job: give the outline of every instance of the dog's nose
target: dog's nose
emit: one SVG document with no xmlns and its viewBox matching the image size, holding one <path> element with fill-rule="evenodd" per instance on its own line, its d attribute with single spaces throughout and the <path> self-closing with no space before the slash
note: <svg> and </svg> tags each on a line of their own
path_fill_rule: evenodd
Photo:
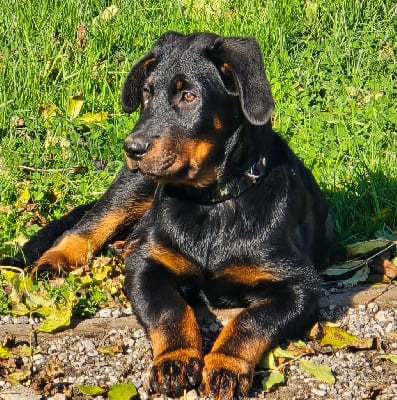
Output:
<svg viewBox="0 0 397 400">
<path fill-rule="evenodd" d="M 139 158 L 140 158 L 149 150 L 150 146 L 150 142 L 144 138 L 139 136 L 134 138 L 127 138 L 124 144 L 124 150 L 128 156 L 134 159 Z"/>
</svg>

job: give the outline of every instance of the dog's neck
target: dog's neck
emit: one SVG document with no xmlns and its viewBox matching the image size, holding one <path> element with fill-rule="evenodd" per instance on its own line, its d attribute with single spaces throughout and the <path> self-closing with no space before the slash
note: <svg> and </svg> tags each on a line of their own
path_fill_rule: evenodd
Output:
<svg viewBox="0 0 397 400">
<path fill-rule="evenodd" d="M 188 186 L 176 186 L 166 185 L 165 192 L 172 197 L 177 197 L 200 204 L 212 204 L 221 203 L 232 199 L 236 199 L 241 196 L 251 188 L 259 185 L 264 177 L 269 172 L 271 161 L 269 155 L 268 143 L 264 146 L 260 146 L 256 143 L 248 142 L 243 131 L 244 126 L 240 125 L 231 137 L 227 145 L 226 156 L 221 168 L 224 172 L 223 175 L 217 183 L 208 187 L 200 188 L 196 188 Z M 256 159 L 252 160 L 245 159 L 245 154 L 256 154 Z M 247 146 L 253 147 L 254 151 L 247 151 Z M 262 130 L 261 135 L 267 135 Z M 235 165 L 240 166 L 237 171 Z"/>
</svg>

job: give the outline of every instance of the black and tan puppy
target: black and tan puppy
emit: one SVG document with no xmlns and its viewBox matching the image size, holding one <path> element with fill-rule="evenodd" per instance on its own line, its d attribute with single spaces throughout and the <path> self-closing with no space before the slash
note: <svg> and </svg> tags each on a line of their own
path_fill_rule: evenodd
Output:
<svg viewBox="0 0 397 400">
<path fill-rule="evenodd" d="M 125 111 L 132 112 L 141 106 L 140 118 L 125 142 L 126 166 L 103 197 L 36 262 L 36 269 L 70 269 L 87 261 L 89 255 L 96 252 L 106 243 L 129 234 L 123 250 L 126 268 L 125 290 L 136 314 L 153 341 L 154 360 L 149 379 L 150 391 L 178 397 L 185 389 L 200 386 L 204 394 L 214 398 L 229 399 L 246 396 L 252 384 L 254 368 L 264 352 L 283 340 L 300 333 L 316 320 L 318 310 L 319 282 L 318 270 L 327 262 L 326 203 L 312 176 L 286 144 L 272 129 L 270 121 L 273 105 L 270 87 L 265 75 L 260 48 L 253 38 L 222 37 L 207 33 L 186 35 L 170 32 L 161 37 L 146 56 L 133 67 L 124 84 L 122 100 Z M 244 311 L 234 317 L 222 331 L 207 356 L 202 354 L 200 331 L 190 304 L 195 297 L 214 307 L 244 307 Z"/>
</svg>

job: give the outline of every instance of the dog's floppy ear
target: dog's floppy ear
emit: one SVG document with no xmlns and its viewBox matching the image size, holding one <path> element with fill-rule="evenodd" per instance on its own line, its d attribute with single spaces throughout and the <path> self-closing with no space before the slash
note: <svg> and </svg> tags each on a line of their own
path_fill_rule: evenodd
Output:
<svg viewBox="0 0 397 400">
<path fill-rule="evenodd" d="M 274 103 L 270 86 L 265 74 L 261 51 L 257 41 L 253 38 L 225 37 L 218 37 L 209 51 L 210 58 L 217 64 L 223 77 L 226 90 L 230 93 L 239 96 L 243 112 L 248 121 L 255 125 L 263 125 L 269 120 L 274 107 Z"/>
<path fill-rule="evenodd" d="M 125 80 L 122 91 L 121 99 L 123 108 L 125 112 L 130 113 L 136 110 L 140 104 L 142 86 L 148 72 L 149 68 L 154 66 L 167 52 L 168 48 L 173 46 L 184 36 L 176 32 L 169 31 L 163 34 L 155 43 L 149 53 L 139 60 L 133 67 L 128 74 Z"/>
<path fill-rule="evenodd" d="M 147 74 L 148 67 L 157 60 L 154 54 L 150 52 L 136 63 L 130 71 L 127 76 L 124 83 L 122 91 L 121 99 L 123 108 L 126 113 L 131 113 L 137 109 L 140 104 L 142 86 Z"/>
</svg>

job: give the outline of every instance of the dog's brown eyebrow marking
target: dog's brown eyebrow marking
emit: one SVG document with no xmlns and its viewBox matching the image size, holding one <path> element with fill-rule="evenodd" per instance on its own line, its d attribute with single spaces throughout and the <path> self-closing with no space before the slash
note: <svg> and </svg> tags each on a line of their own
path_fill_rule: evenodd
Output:
<svg viewBox="0 0 397 400">
<path fill-rule="evenodd" d="M 230 68 L 229 64 L 225 63 L 223 63 L 220 67 L 221 71 L 224 72 L 229 69 L 230 69 Z"/>
<path fill-rule="evenodd" d="M 175 85 L 176 89 L 179 90 L 183 87 L 183 82 L 180 80 L 178 80 Z"/>
<path fill-rule="evenodd" d="M 221 130 L 223 128 L 223 124 L 220 118 L 216 115 L 215 115 L 213 119 L 213 125 L 216 130 Z"/>
<path fill-rule="evenodd" d="M 156 57 L 151 57 L 144 61 L 144 66 L 146 67 L 156 60 Z"/>
</svg>

